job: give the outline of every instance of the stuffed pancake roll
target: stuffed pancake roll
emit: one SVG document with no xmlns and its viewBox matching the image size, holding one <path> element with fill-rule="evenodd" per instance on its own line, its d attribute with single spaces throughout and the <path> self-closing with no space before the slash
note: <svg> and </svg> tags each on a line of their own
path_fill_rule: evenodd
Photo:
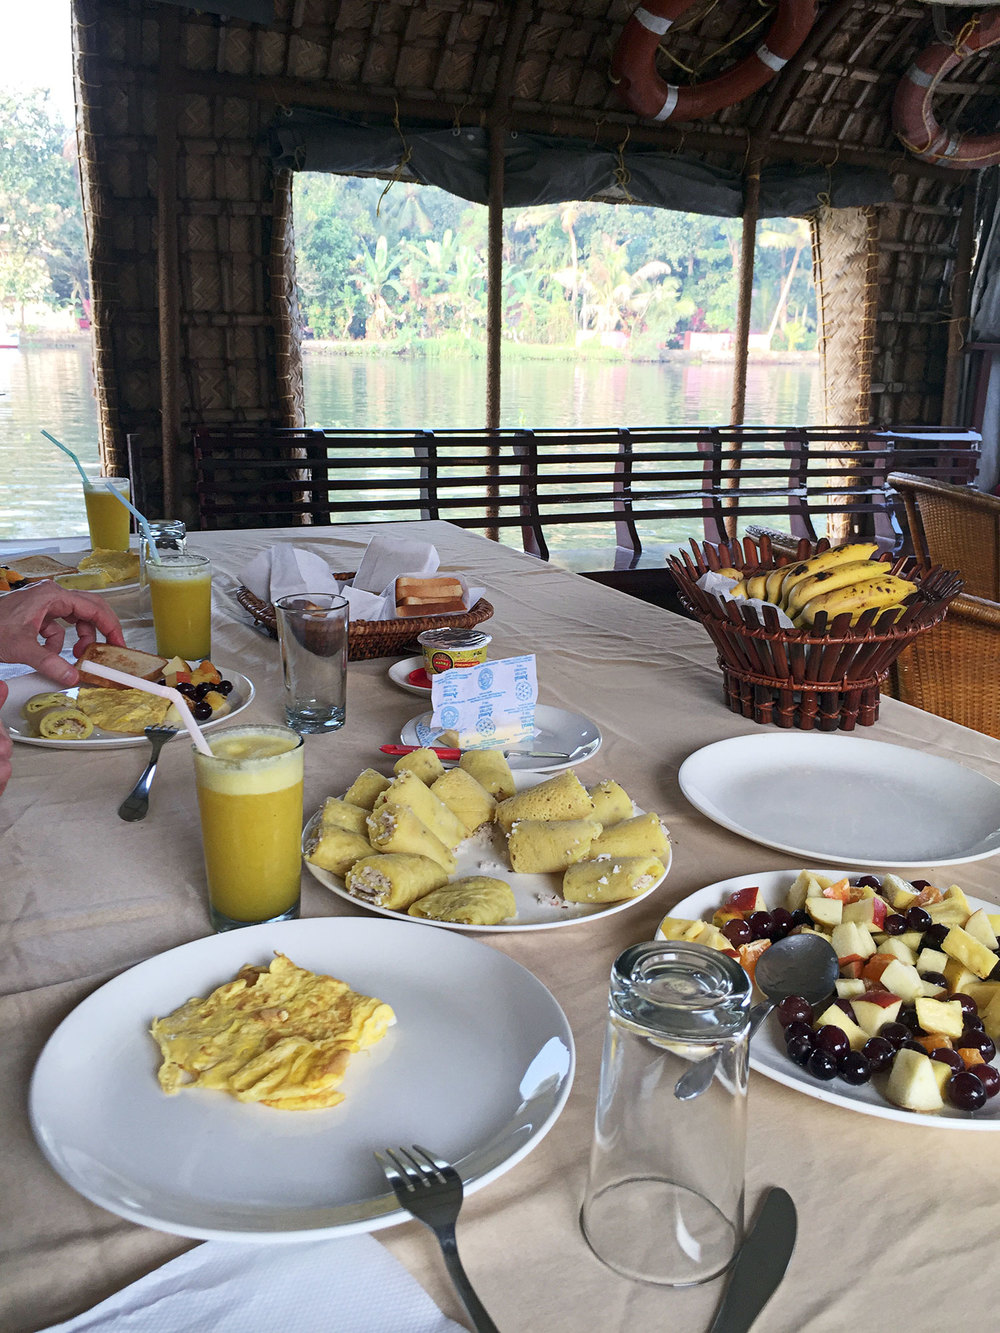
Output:
<svg viewBox="0 0 1000 1333">
<path fill-rule="evenodd" d="M 432 891 L 412 904 L 408 910 L 411 916 L 478 926 L 494 925 L 516 916 L 516 904 L 512 890 L 504 881 L 484 876 L 472 876 L 458 879 Z"/>
<path fill-rule="evenodd" d="M 431 790 L 455 815 L 470 834 L 483 825 L 492 822 L 497 803 L 495 797 L 489 792 L 469 773 L 459 766 L 446 772 L 432 784 Z"/>
<path fill-rule="evenodd" d="M 496 821 L 508 833 L 517 820 L 568 820 L 594 817 L 593 801 L 572 770 L 566 770 L 558 775 L 503 801 L 496 807 Z"/>
<path fill-rule="evenodd" d="M 427 857 L 434 861 L 449 875 L 454 872 L 456 863 L 454 852 L 443 844 L 410 807 L 389 802 L 373 811 L 367 821 L 369 841 L 377 851 L 399 853 Z"/>
<path fill-rule="evenodd" d="M 365 835 L 333 825 L 320 827 L 312 844 L 306 852 L 306 859 L 312 864 L 335 875 L 343 877 L 352 865 L 362 857 L 372 855 L 373 849 Z"/>
<path fill-rule="evenodd" d="M 345 802 L 359 806 L 367 810 L 371 810 L 378 796 L 390 783 L 389 779 L 372 768 L 366 768 L 357 778 L 345 794 L 343 798 Z"/>
<path fill-rule="evenodd" d="M 393 770 L 395 774 L 399 775 L 405 772 L 413 772 L 424 783 L 429 786 L 446 771 L 438 755 L 432 749 L 424 747 L 402 756 L 396 762 Z"/>
<path fill-rule="evenodd" d="M 337 827 L 364 835 L 366 831 L 366 820 L 369 812 L 365 808 L 354 805 L 335 797 L 330 797 L 325 802 L 321 812 L 321 823 L 323 827 Z"/>
<path fill-rule="evenodd" d="M 569 903 L 599 903 L 619 901 L 640 896 L 660 880 L 665 873 L 665 866 L 656 857 L 631 857 L 609 858 L 603 857 L 598 860 L 584 861 L 566 868 L 563 878 L 563 897 Z"/>
<path fill-rule="evenodd" d="M 489 792 L 498 800 L 503 800 L 514 795 L 516 787 L 507 759 L 499 750 L 469 750 L 462 753 L 459 762 L 459 767 L 471 775 Z"/>
<path fill-rule="evenodd" d="M 654 813 L 648 813 L 622 821 L 607 829 L 595 840 L 590 853 L 591 858 L 602 856 L 620 857 L 653 856 L 665 863 L 669 858 L 670 848 L 668 835 L 658 815 Z"/>
<path fill-rule="evenodd" d="M 613 780 L 607 779 L 587 789 L 594 805 L 594 816 L 607 830 L 609 826 L 631 818 L 634 813 L 631 799 L 620 785 Z"/>
<path fill-rule="evenodd" d="M 454 851 L 466 836 L 466 828 L 453 812 L 413 772 L 404 772 L 395 778 L 376 800 L 373 810 L 377 811 L 385 804 L 408 805 L 444 845 Z"/>
<path fill-rule="evenodd" d="M 507 841 L 511 868 L 517 873 L 545 873 L 559 871 L 588 857 L 593 842 L 601 834 L 601 825 L 593 820 L 582 819 L 578 820 L 520 820 L 514 826 Z"/>
<path fill-rule="evenodd" d="M 413 902 L 447 882 L 447 874 L 437 862 L 425 856 L 392 853 L 370 855 L 355 862 L 345 877 L 345 887 L 351 895 L 370 905 L 404 912 Z"/>
</svg>

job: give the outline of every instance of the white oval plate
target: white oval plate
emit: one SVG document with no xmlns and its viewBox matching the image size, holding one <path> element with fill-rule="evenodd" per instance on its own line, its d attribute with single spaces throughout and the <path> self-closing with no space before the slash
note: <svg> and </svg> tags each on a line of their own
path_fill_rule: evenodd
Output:
<svg viewBox="0 0 1000 1333">
<path fill-rule="evenodd" d="M 430 696 L 432 687 L 415 685 L 409 681 L 408 676 L 415 670 L 424 666 L 423 657 L 411 657 L 394 663 L 389 668 L 388 673 L 391 680 L 401 688 L 411 693 L 425 698 Z"/>
<path fill-rule="evenodd" d="M 151 958 L 97 989 L 59 1025 L 37 1061 L 30 1092 L 31 1123 L 42 1152 L 63 1179 L 87 1198 L 122 1217 L 167 1232 L 194 1237 L 252 1241 L 295 1241 L 376 1229 L 409 1220 L 387 1188 L 373 1151 L 418 1142 L 457 1165 L 469 1194 L 497 1178 L 530 1152 L 555 1122 L 568 1096 L 574 1073 L 574 1044 L 569 1024 L 551 993 L 526 968 L 477 941 L 400 922 L 318 918 L 249 927 L 204 938 Z M 278 949 L 300 966 L 334 975 L 393 1006 L 398 1022 L 375 1048 L 354 1055 L 342 1086 L 346 1101 L 328 1110 L 292 1112 L 238 1102 L 229 1095 L 199 1088 L 165 1096 L 156 1079 L 160 1053 L 147 1031 L 152 1020 L 231 978 L 243 964 L 267 962 Z"/>
<path fill-rule="evenodd" d="M 6 681 L 10 694 L 0 710 L 0 718 L 15 741 L 30 745 L 77 750 L 133 747 L 148 745 L 146 736 L 109 732 L 96 727 L 91 736 L 84 740 L 42 738 L 28 731 L 28 724 L 21 714 L 22 705 L 33 695 L 46 691 L 60 692 L 75 698 L 79 687 L 63 688 L 38 673 L 29 673 Z M 255 689 L 249 678 L 237 671 L 219 667 L 222 677 L 231 681 L 234 688 L 230 695 L 231 710 L 224 715 L 199 724 L 204 731 L 230 720 L 247 707 L 254 697 Z"/>
<path fill-rule="evenodd" d="M 712 821 L 758 843 L 796 855 L 840 865 L 916 869 L 980 860 L 1000 852 L 1000 784 L 954 761 L 906 747 L 852 737 L 799 734 L 740 736 L 711 744 L 693 753 L 680 767 L 678 779 L 685 797 Z"/>
<path fill-rule="evenodd" d="M 581 715 L 547 705 L 535 705 L 535 734 L 532 739 L 511 744 L 512 749 L 562 752 L 569 754 L 580 751 L 574 758 L 566 760 L 534 759 L 528 756 L 509 755 L 508 761 L 511 771 L 552 772 L 575 766 L 588 760 L 601 748 L 602 736 L 597 725 Z M 412 719 L 404 725 L 400 738 L 402 744 L 424 746 L 433 745 L 440 731 L 430 726 L 433 713 L 429 711 Z"/>
<path fill-rule="evenodd" d="M 516 874 L 509 869 L 503 832 L 495 825 L 479 831 L 459 845 L 453 878 L 475 875 L 486 875 L 502 879 L 510 885 L 515 898 L 518 919 L 514 922 L 483 926 L 412 917 L 407 912 L 374 906 L 355 897 L 346 890 L 342 879 L 304 860 L 306 867 L 320 883 L 346 901 L 382 916 L 450 930 L 483 933 L 515 933 L 563 927 L 627 910 L 642 902 L 663 883 L 670 868 L 672 851 L 668 855 L 664 875 L 644 893 L 634 898 L 607 904 L 569 904 L 559 894 L 559 876 L 555 874 Z M 302 841 L 303 854 L 321 816 L 318 810 L 305 825 Z M 519 789 L 533 786 L 544 779 L 530 775 L 516 775 Z M 645 813 L 633 805 L 634 814 Z"/>
<path fill-rule="evenodd" d="M 900 1122 L 954 1130 L 1000 1130 L 1000 1096 L 987 1101 L 985 1109 L 972 1114 L 947 1106 L 935 1114 L 912 1112 L 895 1106 L 882 1096 L 876 1083 L 854 1088 L 838 1079 L 823 1083 L 788 1059 L 777 1017 L 773 1012 L 754 1036 L 750 1048 L 750 1067 L 780 1083 L 814 1098 L 846 1109 Z M 770 910 L 781 905 L 799 870 L 789 870 L 739 876 L 713 884 L 687 897 L 670 909 L 669 916 L 709 920 L 728 894 L 743 888 L 758 886 Z M 996 906 L 968 896 L 970 907 L 997 911 Z M 871 873 L 871 869 L 851 864 L 855 874 Z"/>
</svg>

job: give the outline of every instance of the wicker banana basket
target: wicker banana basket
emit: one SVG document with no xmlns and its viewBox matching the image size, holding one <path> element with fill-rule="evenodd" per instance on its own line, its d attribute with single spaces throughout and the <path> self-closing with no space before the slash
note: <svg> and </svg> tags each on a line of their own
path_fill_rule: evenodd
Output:
<svg viewBox="0 0 1000 1333">
<path fill-rule="evenodd" d="M 758 541 L 748 538 L 721 545 L 691 543 L 691 547 L 667 558 L 684 607 L 705 626 L 716 647 L 723 676 L 725 701 L 731 710 L 760 723 L 811 730 L 853 730 L 856 725 L 871 725 L 878 719 L 880 689 L 897 657 L 912 640 L 944 619 L 949 601 L 963 588 L 960 575 L 937 567 L 922 571 L 911 557 L 885 563 L 886 571 L 911 580 L 918 588 L 904 602 L 904 610 L 873 609 L 865 611 L 852 627 L 850 611 L 829 619 L 822 611 L 810 628 L 790 629 L 780 626 L 776 609 L 765 604 L 759 617 L 757 608 L 731 599 L 723 600 L 696 585 L 706 571 L 734 567 L 747 577 L 829 550 L 829 542 L 801 542 L 795 555 L 775 553 L 766 535 Z"/>
<path fill-rule="evenodd" d="M 470 628 L 490 618 L 494 611 L 492 604 L 482 598 L 465 612 L 443 616 L 429 616 L 373 621 L 352 619 L 349 624 L 349 660 L 365 660 L 400 655 L 414 644 L 418 635 L 428 629 L 444 627 Z M 277 637 L 276 615 L 273 604 L 261 600 L 242 584 L 236 591 L 236 599 L 250 614 L 256 623 L 273 637 Z M 353 572 L 333 575 L 340 582 L 351 579 Z"/>
</svg>

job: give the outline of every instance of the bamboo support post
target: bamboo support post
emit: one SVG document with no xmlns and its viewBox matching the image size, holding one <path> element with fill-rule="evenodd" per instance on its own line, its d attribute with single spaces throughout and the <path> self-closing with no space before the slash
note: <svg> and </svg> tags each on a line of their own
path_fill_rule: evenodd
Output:
<svg viewBox="0 0 1000 1333">
<path fill-rule="evenodd" d="M 160 59 L 157 90 L 157 261 L 160 362 L 162 488 L 164 513 L 175 513 L 179 502 L 176 467 L 180 425 L 180 315 L 177 196 L 178 139 L 176 81 L 176 55 L 179 43 L 179 14 L 165 9 L 160 16 Z"/>
</svg>

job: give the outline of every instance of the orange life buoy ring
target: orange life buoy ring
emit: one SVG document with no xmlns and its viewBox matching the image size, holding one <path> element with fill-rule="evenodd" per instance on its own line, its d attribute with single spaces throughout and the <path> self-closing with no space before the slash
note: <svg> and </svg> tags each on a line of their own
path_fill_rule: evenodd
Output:
<svg viewBox="0 0 1000 1333">
<path fill-rule="evenodd" d="M 660 121 L 670 119 L 685 121 L 707 116 L 726 106 L 737 103 L 766 84 L 798 50 L 812 26 L 816 12 L 815 0 L 778 0 L 776 17 L 763 43 L 731 69 L 713 79 L 691 87 L 666 84 L 656 73 L 656 52 L 663 34 L 691 5 L 694 0 L 650 0 L 636 9 L 625 25 L 612 58 L 611 70 L 621 99 L 638 115 Z"/>
<path fill-rule="evenodd" d="M 929 46 L 918 55 L 897 87 L 892 110 L 893 128 L 907 149 L 922 160 L 956 168 L 983 168 L 1000 162 L 1000 134 L 954 136 L 935 119 L 931 105 L 937 85 L 944 76 L 971 56 L 1000 43 L 1000 11 L 995 11 L 988 17 L 981 13 L 972 18 L 953 43 L 937 42 Z"/>
</svg>

